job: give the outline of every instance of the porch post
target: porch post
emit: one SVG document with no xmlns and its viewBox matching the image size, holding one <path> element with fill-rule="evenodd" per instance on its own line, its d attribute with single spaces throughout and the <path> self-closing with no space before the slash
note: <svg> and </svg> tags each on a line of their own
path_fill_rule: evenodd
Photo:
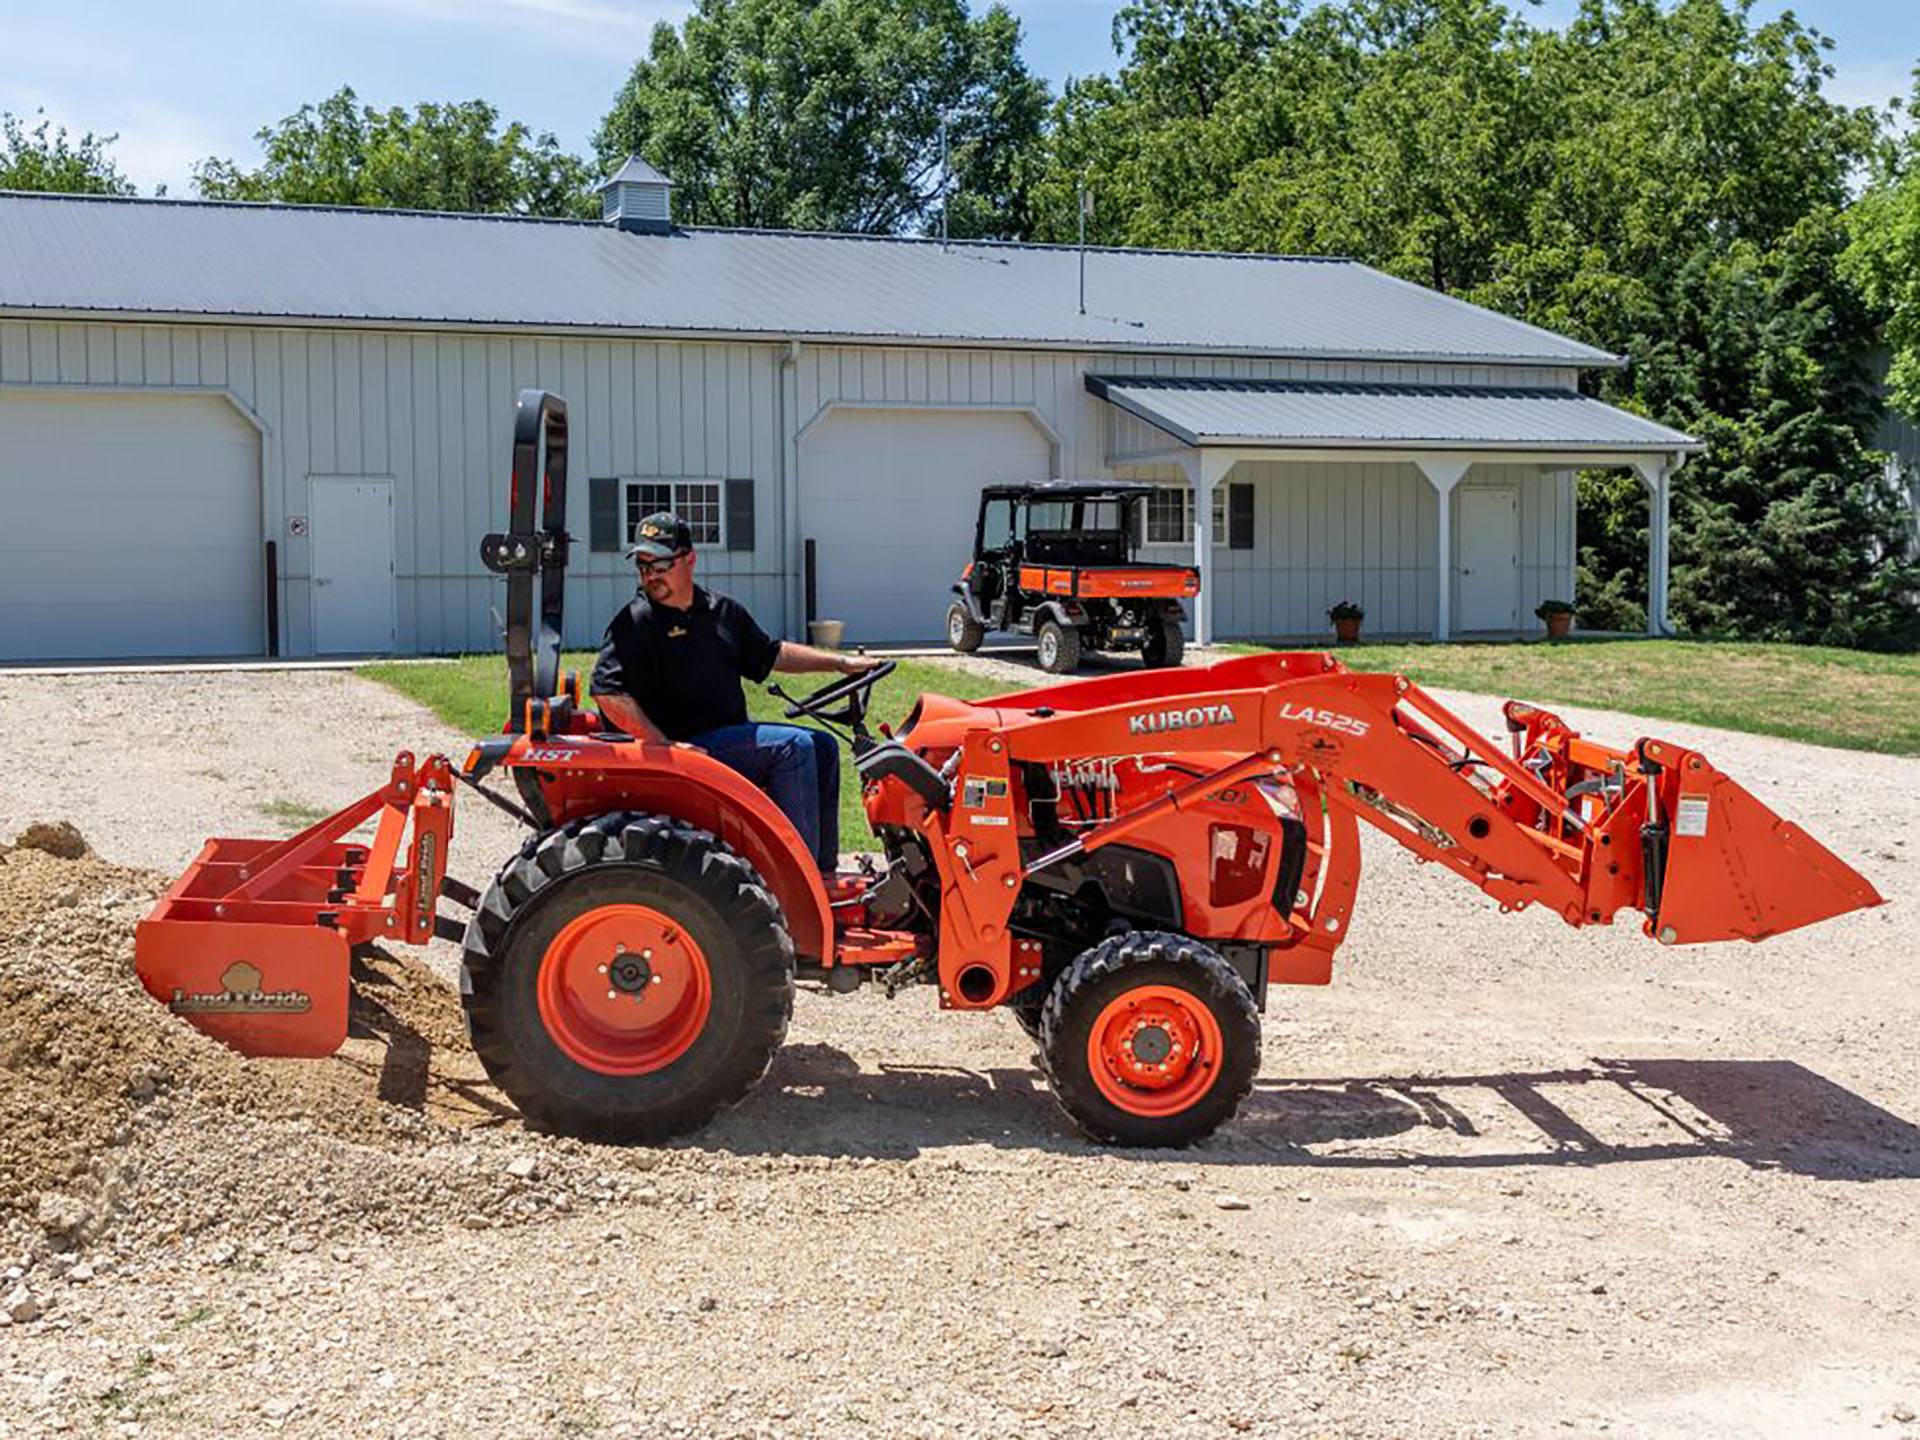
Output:
<svg viewBox="0 0 1920 1440">
<path fill-rule="evenodd" d="M 1673 633 L 1670 618 L 1670 503 L 1671 477 L 1684 461 L 1685 451 L 1636 458 L 1635 469 L 1649 494 L 1647 635 L 1656 637 Z"/>
<path fill-rule="evenodd" d="M 1437 605 L 1433 637 L 1437 642 L 1450 639 L 1452 558 L 1451 531 L 1451 493 L 1472 465 L 1471 460 L 1439 455 L 1417 457 L 1415 464 L 1434 489 L 1437 497 L 1437 553 L 1436 557 Z"/>
<path fill-rule="evenodd" d="M 1183 451 L 1180 461 L 1189 481 L 1193 498 L 1193 528 L 1194 564 L 1200 576 L 1200 592 L 1196 600 L 1194 628 L 1195 643 L 1204 646 L 1213 642 L 1213 589 L 1215 577 L 1212 558 L 1213 536 L 1211 496 L 1215 487 L 1234 466 L 1235 457 L 1204 448 Z"/>
</svg>

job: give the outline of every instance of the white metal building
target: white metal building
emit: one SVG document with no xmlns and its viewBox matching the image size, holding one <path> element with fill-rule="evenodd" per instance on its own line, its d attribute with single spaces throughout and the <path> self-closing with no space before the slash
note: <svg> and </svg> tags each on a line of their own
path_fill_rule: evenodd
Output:
<svg viewBox="0 0 1920 1440">
<path fill-rule="evenodd" d="M 1576 526 L 1573 466 L 1629 466 L 1650 490 L 1653 627 L 1664 624 L 1666 482 L 1694 441 L 1577 394 L 1579 373 L 1616 357 L 1345 261 L 1093 249 L 1085 255 L 1086 310 L 1079 309 L 1079 252 L 1070 248 L 671 227 L 668 182 L 639 165 L 609 180 L 603 223 L 113 198 L 0 195 L 0 661 L 137 656 L 455 652 L 495 646 L 498 589 L 476 558 L 479 536 L 503 524 L 513 395 L 532 384 L 566 396 L 574 425 L 569 641 L 587 645 L 634 584 L 620 550 L 633 517 L 669 505 L 700 528 L 704 579 L 744 600 L 772 631 L 804 633 L 811 540 L 815 615 L 845 620 L 851 642 L 936 638 L 983 483 L 1046 477 L 1146 477 L 1168 486 L 1145 520 L 1150 554 L 1196 557 L 1206 575 L 1195 626 L 1202 637 L 1324 636 L 1331 602 L 1360 601 L 1373 635 L 1523 634 L 1540 598 L 1572 596 Z"/>
</svg>

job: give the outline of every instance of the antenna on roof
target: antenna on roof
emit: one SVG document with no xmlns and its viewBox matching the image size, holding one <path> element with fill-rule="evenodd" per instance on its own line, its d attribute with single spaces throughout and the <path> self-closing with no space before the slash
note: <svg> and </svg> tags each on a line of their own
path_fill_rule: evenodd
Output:
<svg viewBox="0 0 1920 1440">
<path fill-rule="evenodd" d="M 939 127 L 940 158 L 941 238 L 944 251 L 948 249 L 948 214 L 950 202 L 948 119 L 943 113 Z"/>
<path fill-rule="evenodd" d="M 1078 188 L 1079 298 L 1079 314 L 1084 316 L 1086 312 L 1086 223 L 1093 210 L 1093 195 L 1083 182 Z"/>
</svg>

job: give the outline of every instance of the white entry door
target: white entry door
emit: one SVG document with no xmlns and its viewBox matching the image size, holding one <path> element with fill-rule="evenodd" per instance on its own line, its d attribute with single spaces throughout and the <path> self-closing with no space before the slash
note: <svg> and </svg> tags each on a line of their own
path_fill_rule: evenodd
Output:
<svg viewBox="0 0 1920 1440">
<path fill-rule="evenodd" d="M 310 478 L 311 586 L 315 651 L 322 655 L 388 654 L 394 648 L 395 624 L 392 482 L 388 479 L 316 476 Z"/>
<path fill-rule="evenodd" d="M 956 409 L 847 409 L 831 412 L 816 424 L 803 441 L 800 483 L 803 536 L 816 542 L 816 618 L 844 621 L 845 643 L 942 641 L 952 585 L 971 556 L 980 492 L 988 483 L 1044 480 L 1050 473 L 1051 451 L 1047 438 L 1022 413 Z"/>
<path fill-rule="evenodd" d="M 1495 488 L 1463 488 L 1458 491 L 1458 616 L 1455 627 L 1462 631 L 1510 631 L 1518 628 L 1519 569 L 1518 560 L 1518 491 Z"/>
</svg>

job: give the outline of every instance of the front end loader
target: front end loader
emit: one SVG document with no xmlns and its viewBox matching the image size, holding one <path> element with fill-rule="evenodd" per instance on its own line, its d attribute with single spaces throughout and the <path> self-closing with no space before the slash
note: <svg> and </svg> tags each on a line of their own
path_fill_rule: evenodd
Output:
<svg viewBox="0 0 1920 1440">
<path fill-rule="evenodd" d="M 344 1039 L 350 952 L 360 944 L 458 939 L 469 1036 L 491 1077 L 533 1123 L 568 1133 L 647 1141 L 695 1130 L 753 1088 L 784 1037 L 797 982 L 841 992 L 933 985 L 944 1010 L 1007 1010 L 1036 1040 L 1053 1094 L 1080 1129 L 1105 1142 L 1161 1146 L 1197 1140 L 1233 1116 L 1260 1067 L 1260 1011 L 1273 984 L 1326 984 L 1356 903 L 1362 824 L 1479 887 L 1508 912 L 1541 905 L 1572 926 L 1605 925 L 1626 911 L 1661 945 L 1757 940 L 1883 902 L 1868 881 L 1693 750 L 1651 738 L 1619 750 L 1585 740 L 1544 709 L 1509 702 L 1504 746 L 1484 738 L 1404 676 L 1355 674 L 1324 652 L 1256 654 L 1210 666 L 1111 675 L 968 702 L 924 694 L 896 732 L 866 724 L 872 688 L 892 664 L 788 701 L 787 711 L 845 736 L 881 854 L 823 878 L 790 823 L 760 790 L 695 748 L 641 744 L 602 721 L 559 667 L 566 562 L 566 406 L 528 390 L 517 408 L 509 529 L 482 542 L 483 562 L 506 579 L 510 711 L 501 734 L 477 741 L 461 765 L 401 755 L 382 788 L 287 841 L 213 840 L 138 930 L 137 965 L 148 990 L 182 1017 L 250 1055 L 326 1055 Z M 530 833 L 482 889 L 447 875 L 458 785 L 517 815 Z"/>
</svg>

